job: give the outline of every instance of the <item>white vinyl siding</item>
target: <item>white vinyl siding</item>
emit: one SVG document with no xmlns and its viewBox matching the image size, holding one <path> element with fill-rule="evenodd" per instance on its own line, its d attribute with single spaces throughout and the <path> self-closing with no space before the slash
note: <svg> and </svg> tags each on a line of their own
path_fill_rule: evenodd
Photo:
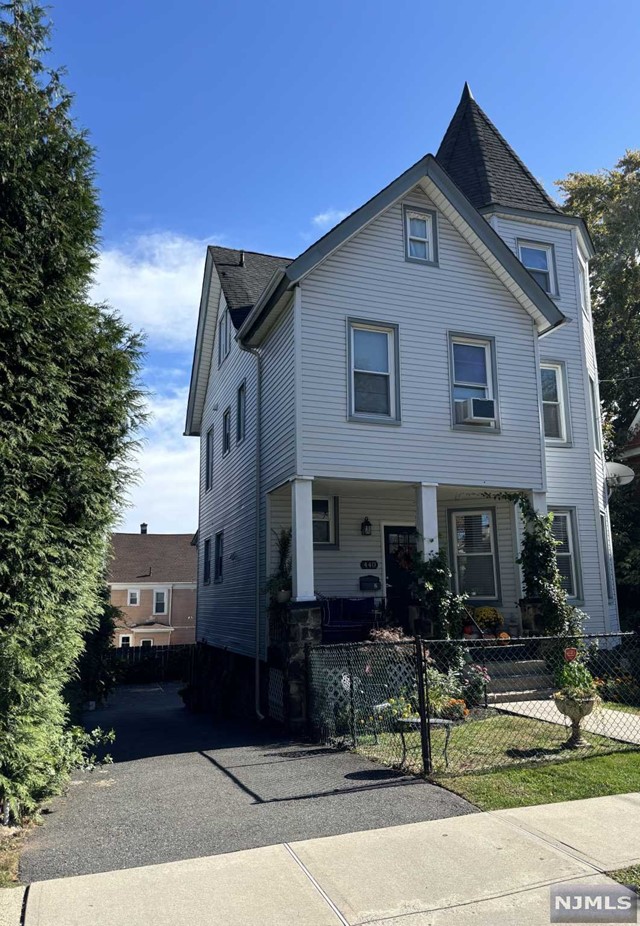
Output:
<svg viewBox="0 0 640 926">
<path fill-rule="evenodd" d="M 568 411 L 564 382 L 563 365 L 556 363 L 542 362 L 541 367 L 541 379 L 544 433 L 547 441 L 558 443 L 566 443 L 568 439 Z"/>
</svg>

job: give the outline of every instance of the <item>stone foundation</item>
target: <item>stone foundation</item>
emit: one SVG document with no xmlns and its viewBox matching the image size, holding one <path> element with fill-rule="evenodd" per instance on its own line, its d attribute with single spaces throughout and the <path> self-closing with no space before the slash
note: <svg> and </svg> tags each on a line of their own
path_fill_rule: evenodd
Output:
<svg viewBox="0 0 640 926">
<path fill-rule="evenodd" d="M 283 671 L 283 693 L 282 716 L 286 727 L 293 732 L 302 733 L 306 731 L 307 721 L 307 647 L 321 643 L 322 633 L 322 618 L 320 608 L 313 602 L 292 603 L 274 608 L 270 615 L 271 642 L 268 655 L 268 671 L 272 669 Z"/>
</svg>

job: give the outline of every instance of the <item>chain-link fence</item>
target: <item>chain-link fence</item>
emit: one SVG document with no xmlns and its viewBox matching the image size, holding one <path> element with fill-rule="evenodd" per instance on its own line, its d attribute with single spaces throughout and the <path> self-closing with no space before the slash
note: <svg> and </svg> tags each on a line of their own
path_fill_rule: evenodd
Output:
<svg viewBox="0 0 640 926">
<path fill-rule="evenodd" d="M 569 638 L 542 638 L 412 641 L 397 643 L 369 643 L 312 647 L 309 651 L 309 701 L 312 732 L 323 742 L 347 745 L 380 762 L 420 773 L 456 774 L 534 761 L 545 761 L 640 748 L 640 636 L 633 634 L 608 634 Z"/>
</svg>

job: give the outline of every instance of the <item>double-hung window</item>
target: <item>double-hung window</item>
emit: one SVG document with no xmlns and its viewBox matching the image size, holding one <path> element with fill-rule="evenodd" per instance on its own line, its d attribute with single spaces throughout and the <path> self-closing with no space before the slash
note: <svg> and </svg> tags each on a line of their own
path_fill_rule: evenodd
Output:
<svg viewBox="0 0 640 926">
<path fill-rule="evenodd" d="M 431 264 L 437 264 L 436 220 L 434 211 L 415 209 L 405 206 L 403 211 L 405 226 L 405 256 L 407 260 Z"/>
<path fill-rule="evenodd" d="M 204 542 L 203 559 L 203 584 L 208 585 L 211 580 L 211 540 L 206 538 Z"/>
<path fill-rule="evenodd" d="M 139 606 L 140 600 L 140 596 L 139 589 L 128 589 L 128 593 L 127 606 Z"/>
<path fill-rule="evenodd" d="M 218 326 L 218 365 L 220 366 L 229 353 L 231 346 L 231 339 L 232 335 L 231 326 L 231 322 L 229 313 L 226 309 L 222 314 Z"/>
<path fill-rule="evenodd" d="M 231 448 L 231 409 L 230 407 L 225 410 L 223 417 L 223 455 L 228 454 Z"/>
<path fill-rule="evenodd" d="M 153 611 L 154 615 L 166 614 L 167 604 L 167 593 L 165 589 L 154 589 L 154 609 Z"/>
<path fill-rule="evenodd" d="M 211 489 L 213 482 L 214 437 L 214 431 L 212 427 L 206 432 L 205 455 L 205 492 Z"/>
<path fill-rule="evenodd" d="M 589 376 L 589 384 L 592 424 L 593 436 L 595 449 L 598 453 L 602 450 L 600 411 L 595 380 Z"/>
<path fill-rule="evenodd" d="M 583 262 L 582 258 L 578 255 L 578 269 L 580 296 L 581 303 L 583 311 L 588 319 L 590 315 L 590 303 L 589 284 L 588 265 Z"/>
<path fill-rule="evenodd" d="M 569 598 L 579 598 L 579 588 L 577 562 L 577 555 L 574 518 L 571 510 L 553 509 L 552 533 L 557 544 L 556 549 L 556 558 L 563 588 Z"/>
<path fill-rule="evenodd" d="M 494 601 L 499 599 L 494 520 L 494 510 L 451 511 L 451 530 L 456 591 L 460 594 L 465 593 L 474 599 Z"/>
<path fill-rule="evenodd" d="M 315 546 L 324 548 L 337 546 L 337 512 L 338 508 L 337 497 L 325 497 L 312 499 L 313 542 Z"/>
<path fill-rule="evenodd" d="M 605 572 L 607 592 L 609 600 L 613 599 L 614 595 L 613 590 L 612 565 L 609 544 L 609 533 L 607 523 L 607 515 L 600 511 L 600 518 L 604 558 Z"/>
<path fill-rule="evenodd" d="M 474 426 L 496 427 L 498 418 L 495 391 L 495 374 L 494 345 L 492 340 L 463 335 L 450 335 L 451 364 L 451 387 L 454 424 L 470 424 Z"/>
<path fill-rule="evenodd" d="M 131 635 L 120 635 L 119 642 L 120 648 L 125 648 L 127 649 L 131 647 Z"/>
<path fill-rule="evenodd" d="M 551 295 L 558 295 L 555 266 L 555 262 L 553 245 L 538 242 L 526 241 L 518 241 L 519 258 L 521 262 L 545 292 Z"/>
<path fill-rule="evenodd" d="M 349 355 L 350 359 L 349 384 L 349 417 L 383 421 L 397 421 L 400 417 L 397 350 L 398 329 L 396 325 L 387 325 L 349 320 Z"/>
<path fill-rule="evenodd" d="M 566 443 L 568 439 L 567 407 L 563 365 L 558 363 L 545 362 L 541 363 L 541 379 L 544 429 L 545 439 L 550 443 Z"/>
<path fill-rule="evenodd" d="M 238 387 L 237 394 L 236 425 L 236 442 L 240 443 L 244 440 L 246 423 L 246 385 L 244 382 Z"/>
<path fill-rule="evenodd" d="M 214 582 L 219 583 L 223 582 L 223 567 L 224 545 L 224 532 L 218 532 L 215 536 L 214 561 Z"/>
</svg>

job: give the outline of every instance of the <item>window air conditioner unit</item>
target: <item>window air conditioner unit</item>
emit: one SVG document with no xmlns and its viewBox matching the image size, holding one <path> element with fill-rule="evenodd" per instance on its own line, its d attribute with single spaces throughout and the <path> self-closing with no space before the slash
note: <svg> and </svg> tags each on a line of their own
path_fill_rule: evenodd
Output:
<svg viewBox="0 0 640 926">
<path fill-rule="evenodd" d="M 467 398 L 460 403 L 461 407 L 461 418 L 464 423 L 471 424 L 484 424 L 495 423 L 495 402 L 491 399 Z"/>
</svg>

